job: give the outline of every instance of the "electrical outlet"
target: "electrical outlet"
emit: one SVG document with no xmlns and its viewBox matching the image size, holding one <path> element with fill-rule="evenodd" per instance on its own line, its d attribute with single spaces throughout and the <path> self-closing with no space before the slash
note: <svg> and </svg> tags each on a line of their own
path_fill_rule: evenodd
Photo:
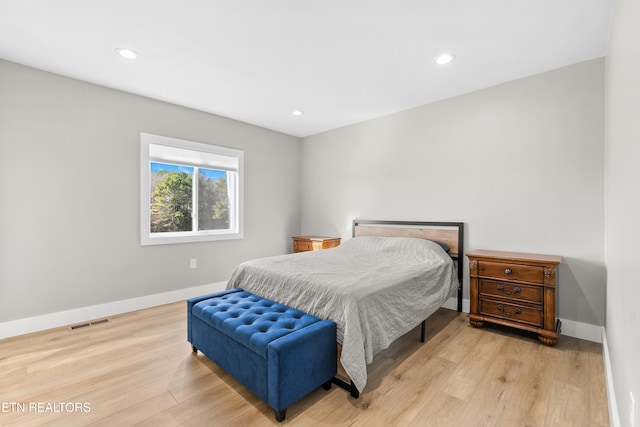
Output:
<svg viewBox="0 0 640 427">
<path fill-rule="evenodd" d="M 630 427 L 634 427 L 635 425 L 635 418 L 636 408 L 635 399 L 634 395 L 632 391 L 629 392 L 630 396 L 630 408 L 629 412 L 630 422 Z"/>
<path fill-rule="evenodd" d="M 193 258 L 191 259 L 190 260 L 190 268 L 192 269 L 196 269 L 197 267 L 197 259 Z"/>
</svg>

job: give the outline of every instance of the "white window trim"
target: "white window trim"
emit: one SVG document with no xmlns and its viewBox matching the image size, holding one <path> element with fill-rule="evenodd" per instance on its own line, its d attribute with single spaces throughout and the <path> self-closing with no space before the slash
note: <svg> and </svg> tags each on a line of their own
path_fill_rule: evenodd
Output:
<svg viewBox="0 0 640 427">
<path fill-rule="evenodd" d="M 244 152 L 240 150 L 145 133 L 140 133 L 140 233 L 141 245 L 153 245 L 210 241 L 220 240 L 243 239 L 244 185 Z M 229 194 L 229 204 L 235 203 L 235 214 L 230 217 L 230 230 L 210 230 L 185 232 L 150 233 L 150 161 L 159 161 L 176 162 L 176 160 L 151 158 L 150 149 L 151 144 L 178 148 L 212 154 L 237 158 L 237 183 L 235 183 L 235 194 Z M 210 168 L 216 166 L 210 163 L 186 162 L 179 162 L 190 165 Z M 229 187 L 233 187 L 232 183 L 228 183 Z"/>
</svg>

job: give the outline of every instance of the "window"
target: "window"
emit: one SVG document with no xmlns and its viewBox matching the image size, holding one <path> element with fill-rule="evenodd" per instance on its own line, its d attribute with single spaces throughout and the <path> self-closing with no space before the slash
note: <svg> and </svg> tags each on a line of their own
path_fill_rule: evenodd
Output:
<svg viewBox="0 0 640 427">
<path fill-rule="evenodd" d="M 243 238 L 242 204 L 243 151 L 150 134 L 140 133 L 141 151 L 141 245 L 147 245 L 194 242 L 202 241 Z"/>
</svg>

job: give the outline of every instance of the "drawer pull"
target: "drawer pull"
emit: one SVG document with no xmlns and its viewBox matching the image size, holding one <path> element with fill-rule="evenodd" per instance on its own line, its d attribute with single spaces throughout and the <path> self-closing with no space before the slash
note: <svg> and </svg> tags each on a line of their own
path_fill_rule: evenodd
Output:
<svg viewBox="0 0 640 427">
<path fill-rule="evenodd" d="M 512 270 L 510 268 L 506 268 L 504 271 L 505 274 L 512 274 Z"/>
<path fill-rule="evenodd" d="M 521 292 L 521 288 L 519 287 L 514 287 L 514 291 L 513 292 L 507 291 L 504 290 L 504 286 L 503 285 L 499 285 L 498 284 L 497 289 L 508 295 L 513 295 L 517 294 Z"/>
<path fill-rule="evenodd" d="M 505 311 L 504 306 L 501 304 L 497 306 L 497 307 L 499 311 L 508 316 L 512 316 L 516 315 L 521 314 L 521 310 L 519 308 L 515 308 L 514 312 L 512 313 Z"/>
</svg>

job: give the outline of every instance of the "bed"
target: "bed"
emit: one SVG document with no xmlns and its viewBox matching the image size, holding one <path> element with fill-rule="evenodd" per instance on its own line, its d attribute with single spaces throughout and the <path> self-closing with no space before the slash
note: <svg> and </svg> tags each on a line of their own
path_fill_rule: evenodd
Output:
<svg viewBox="0 0 640 427">
<path fill-rule="evenodd" d="M 257 295 L 309 313 L 336 322 L 341 376 L 337 383 L 350 390 L 354 398 L 366 387 L 368 365 L 377 353 L 387 348 L 398 338 L 422 323 L 424 332 L 424 321 L 457 291 L 458 295 L 458 311 L 461 311 L 462 295 L 463 223 L 353 220 L 353 237 L 336 248 L 257 259 L 240 264 L 233 273 L 226 288 L 240 288 Z"/>
</svg>

